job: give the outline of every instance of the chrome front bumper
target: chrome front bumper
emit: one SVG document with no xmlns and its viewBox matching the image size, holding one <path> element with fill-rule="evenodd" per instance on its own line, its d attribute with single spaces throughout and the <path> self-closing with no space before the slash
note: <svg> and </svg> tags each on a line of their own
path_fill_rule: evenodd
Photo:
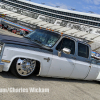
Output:
<svg viewBox="0 0 100 100">
<path fill-rule="evenodd" d="M 4 67 L 4 63 L 0 63 L 0 72 L 2 72 Z"/>
</svg>

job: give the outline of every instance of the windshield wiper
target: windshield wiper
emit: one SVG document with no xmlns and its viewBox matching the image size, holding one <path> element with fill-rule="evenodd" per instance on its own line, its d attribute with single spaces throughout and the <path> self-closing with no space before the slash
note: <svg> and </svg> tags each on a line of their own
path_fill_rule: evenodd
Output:
<svg viewBox="0 0 100 100">
<path fill-rule="evenodd" d="M 34 41 L 41 44 L 42 42 L 39 41 L 34 39 L 33 41 Z"/>
<path fill-rule="evenodd" d="M 46 45 L 42 44 L 43 43 L 39 41 L 35 39 L 33 40 L 31 40 L 39 44 L 41 44 L 41 46 L 45 46 Z"/>
</svg>

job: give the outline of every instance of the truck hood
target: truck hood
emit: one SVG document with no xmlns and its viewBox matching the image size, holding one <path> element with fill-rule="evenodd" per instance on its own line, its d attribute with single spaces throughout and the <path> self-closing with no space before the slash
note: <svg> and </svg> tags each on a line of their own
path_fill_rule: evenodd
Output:
<svg viewBox="0 0 100 100">
<path fill-rule="evenodd" d="M 42 46 L 35 43 L 26 38 L 22 37 L 22 38 L 11 36 L 5 35 L 1 35 L 0 33 L 0 41 L 4 43 L 10 44 L 14 44 L 19 45 L 31 47 L 43 49 L 53 52 L 53 50 Z"/>
</svg>

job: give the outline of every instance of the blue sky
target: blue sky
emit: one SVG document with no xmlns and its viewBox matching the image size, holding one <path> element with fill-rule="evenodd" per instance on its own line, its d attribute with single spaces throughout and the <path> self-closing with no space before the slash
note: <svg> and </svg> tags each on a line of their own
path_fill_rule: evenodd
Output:
<svg viewBox="0 0 100 100">
<path fill-rule="evenodd" d="M 88 12 L 89 14 L 89 11 L 99 14 L 100 14 L 100 0 L 30 0 L 33 2 L 41 4 L 41 3 L 45 3 L 45 5 L 54 6 L 60 6 L 60 8 L 69 9 L 69 10 L 72 9 L 76 9 L 76 11 L 84 12 Z"/>
</svg>

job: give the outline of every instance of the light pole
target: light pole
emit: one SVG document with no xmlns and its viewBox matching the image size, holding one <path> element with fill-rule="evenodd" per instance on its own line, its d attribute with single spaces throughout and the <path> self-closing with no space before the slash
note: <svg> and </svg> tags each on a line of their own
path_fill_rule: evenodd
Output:
<svg viewBox="0 0 100 100">
<path fill-rule="evenodd" d="M 44 5 L 46 4 L 44 3 L 40 3 Z"/>
<path fill-rule="evenodd" d="M 58 8 L 61 6 L 56 6 Z"/>
<path fill-rule="evenodd" d="M 94 13 L 95 12 L 89 11 L 90 13 Z"/>
<path fill-rule="evenodd" d="M 71 8 L 71 10 L 77 10 L 72 8 Z"/>
</svg>

